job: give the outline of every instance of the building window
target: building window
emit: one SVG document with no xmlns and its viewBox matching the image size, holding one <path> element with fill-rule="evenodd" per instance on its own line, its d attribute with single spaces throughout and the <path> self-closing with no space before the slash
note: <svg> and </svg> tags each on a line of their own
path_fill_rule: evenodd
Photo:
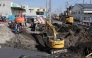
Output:
<svg viewBox="0 0 92 58">
<path fill-rule="evenodd" d="M 42 10 L 45 11 L 45 9 Z"/>
<path fill-rule="evenodd" d="M 76 13 L 77 15 L 77 12 Z"/>
<path fill-rule="evenodd" d="M 25 6 L 22 6 L 20 7 L 25 8 Z"/>
<path fill-rule="evenodd" d="M 2 5 L 5 6 L 5 4 Z"/>
<path fill-rule="evenodd" d="M 75 12 L 74 13 L 75 15 Z"/>
<path fill-rule="evenodd" d="M 34 12 L 32 11 L 34 10 L 30 10 L 30 13 Z"/>
<path fill-rule="evenodd" d="M 39 9 L 36 10 L 39 11 Z"/>
<path fill-rule="evenodd" d="M 36 12 L 36 15 L 44 15 L 44 12 Z"/>
<path fill-rule="evenodd" d="M 79 13 L 80 15 L 80 10 Z"/>
</svg>

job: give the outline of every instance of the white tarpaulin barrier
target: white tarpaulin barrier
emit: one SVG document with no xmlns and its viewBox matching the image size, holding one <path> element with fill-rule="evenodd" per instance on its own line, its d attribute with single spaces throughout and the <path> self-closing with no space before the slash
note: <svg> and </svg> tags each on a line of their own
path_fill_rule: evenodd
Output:
<svg viewBox="0 0 92 58">
<path fill-rule="evenodd" d="M 35 21 L 35 23 L 45 24 L 45 22 L 43 18 L 42 17 L 39 17 L 33 21 Z"/>
</svg>

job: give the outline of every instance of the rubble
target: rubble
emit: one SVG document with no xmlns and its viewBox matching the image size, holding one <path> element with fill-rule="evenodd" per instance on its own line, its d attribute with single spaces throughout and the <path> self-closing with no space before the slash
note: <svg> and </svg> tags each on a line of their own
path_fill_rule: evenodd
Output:
<svg viewBox="0 0 92 58">
<path fill-rule="evenodd" d="M 92 28 L 87 29 L 86 27 L 79 25 L 72 25 L 68 24 L 58 25 L 58 28 L 56 24 L 55 24 L 56 27 L 55 27 L 60 34 L 61 34 L 65 41 L 65 47 L 68 48 L 72 48 L 72 50 L 76 52 L 76 50 L 78 54 L 78 52 L 81 53 L 82 52 L 83 53 L 84 48 L 87 47 L 91 47 L 92 41 Z M 81 51 L 79 50 L 82 49 Z M 74 47 L 76 48 L 73 48 Z"/>
</svg>

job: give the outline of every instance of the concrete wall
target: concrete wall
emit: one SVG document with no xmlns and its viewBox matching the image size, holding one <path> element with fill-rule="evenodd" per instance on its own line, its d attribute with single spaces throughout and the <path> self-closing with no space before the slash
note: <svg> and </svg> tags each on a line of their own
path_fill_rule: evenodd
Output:
<svg viewBox="0 0 92 58">
<path fill-rule="evenodd" d="M 0 0 L 0 14 L 4 15 L 2 16 L 7 16 L 7 18 L 10 13 L 11 15 L 11 7 L 10 9 L 11 4 L 11 0 Z"/>
<path fill-rule="evenodd" d="M 24 9 L 27 10 L 22 14 L 26 14 L 28 16 L 36 16 L 36 14 L 35 10 L 29 10 L 29 9 L 28 5 L 21 5 L 25 7 Z"/>
<path fill-rule="evenodd" d="M 75 4 L 72 10 L 72 15 L 74 18 L 75 19 L 82 20 L 83 16 L 83 10 L 82 12 L 83 9 L 79 7 L 79 6 Z"/>
</svg>

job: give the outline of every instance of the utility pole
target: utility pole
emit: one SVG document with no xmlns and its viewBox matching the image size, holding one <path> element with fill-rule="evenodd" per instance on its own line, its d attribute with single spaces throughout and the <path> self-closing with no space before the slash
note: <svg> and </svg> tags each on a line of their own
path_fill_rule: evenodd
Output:
<svg viewBox="0 0 92 58">
<path fill-rule="evenodd" d="M 84 0 L 83 0 L 83 4 L 84 4 Z"/>
<path fill-rule="evenodd" d="M 83 14 L 82 21 L 84 24 L 83 20 L 84 22 L 84 7 L 82 11 L 83 11 Z M 83 0 L 83 4 L 84 4 L 84 0 Z"/>
<path fill-rule="evenodd" d="M 65 15 L 68 15 L 68 2 L 66 2 L 66 8 Z"/>
<path fill-rule="evenodd" d="M 48 16 L 48 3 L 47 5 L 48 1 L 49 0 L 46 0 L 46 19 Z"/>
<path fill-rule="evenodd" d="M 51 4 L 52 3 L 51 0 L 46 0 L 46 4 L 47 16 L 47 20 L 48 18 L 51 23 L 51 7 L 52 9 Z"/>
<path fill-rule="evenodd" d="M 91 0 L 90 0 L 90 4 L 91 4 Z"/>
<path fill-rule="evenodd" d="M 50 18 L 49 19 L 51 23 L 51 2 L 52 4 L 51 0 L 49 0 L 49 12 Z"/>
</svg>

